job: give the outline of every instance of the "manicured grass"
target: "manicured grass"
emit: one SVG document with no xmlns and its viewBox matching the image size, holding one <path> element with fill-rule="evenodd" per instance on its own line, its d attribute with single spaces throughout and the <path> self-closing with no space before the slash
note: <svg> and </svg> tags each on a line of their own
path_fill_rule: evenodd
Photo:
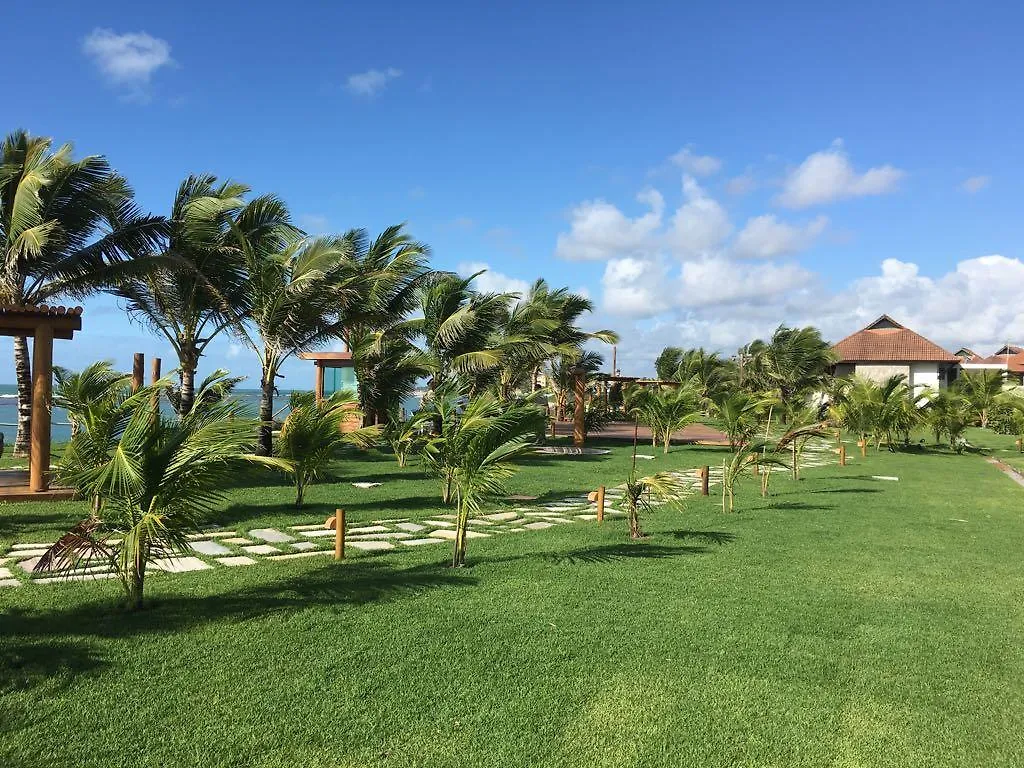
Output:
<svg viewBox="0 0 1024 768">
<path fill-rule="evenodd" d="M 0 592 L 0 765 L 265 766 L 1018 766 L 1024 754 L 1024 580 L 1020 568 L 1023 490 L 978 456 L 929 451 L 874 453 L 862 462 L 851 444 L 851 466 L 810 469 L 798 483 L 780 473 L 763 501 L 748 478 L 738 490 L 738 514 L 722 515 L 712 498 L 691 498 L 684 512 L 664 509 L 644 518 L 650 539 L 630 543 L 622 520 L 470 541 L 468 569 L 447 570 L 440 547 L 359 557 L 343 564 L 306 560 L 153 578 L 150 609 L 134 615 L 118 611 L 115 585 L 27 586 Z M 219 522 L 246 528 L 316 519 L 343 505 L 353 520 L 437 514 L 437 483 L 380 456 L 340 464 L 343 483 L 315 487 L 307 511 L 292 512 L 288 488 L 265 485 L 238 488 Z M 536 458 L 517 478 L 512 491 L 558 496 L 626 478 L 629 449 L 620 446 L 607 458 Z M 0 507 L 4 539 L 51 535 L 81 510 L 74 504 Z M 686 447 L 644 463 L 645 470 L 719 463 L 723 450 Z M 360 492 L 346 483 L 360 478 L 385 482 L 378 490 Z M 899 482 L 873 480 L 872 475 L 898 475 Z"/>
</svg>

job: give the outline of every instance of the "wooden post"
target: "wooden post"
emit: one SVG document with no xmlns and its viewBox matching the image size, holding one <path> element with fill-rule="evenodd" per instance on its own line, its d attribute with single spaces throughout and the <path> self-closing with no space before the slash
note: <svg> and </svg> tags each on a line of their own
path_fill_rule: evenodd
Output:
<svg viewBox="0 0 1024 768">
<path fill-rule="evenodd" d="M 32 394 L 30 444 L 30 473 L 29 486 L 31 491 L 46 491 L 49 486 L 51 430 L 52 361 L 53 329 L 50 325 L 40 325 L 35 329 L 33 347 L 32 374 Z"/>
<path fill-rule="evenodd" d="M 336 560 L 344 559 L 345 555 L 344 551 L 345 543 L 345 511 L 342 509 L 336 509 L 336 514 L 334 519 L 335 527 L 335 551 L 334 555 Z"/>
<path fill-rule="evenodd" d="M 583 375 L 577 374 L 575 378 L 575 405 L 573 435 L 574 446 L 581 447 L 585 444 L 585 380 Z"/>
<path fill-rule="evenodd" d="M 155 385 L 158 380 L 160 379 L 161 375 L 162 360 L 158 357 L 154 357 L 151 362 L 151 385 Z"/>
<path fill-rule="evenodd" d="M 701 485 L 701 496 L 709 496 L 709 484 L 710 466 L 703 466 L 700 471 Z"/>
<path fill-rule="evenodd" d="M 315 365 L 315 397 L 317 401 L 323 400 L 324 394 L 324 366 L 318 361 Z"/>
<path fill-rule="evenodd" d="M 862 458 L 866 458 L 867 448 L 867 439 L 862 439 L 864 440 L 859 441 L 858 445 L 860 446 Z"/>
<path fill-rule="evenodd" d="M 605 486 L 601 485 L 597 491 L 597 523 L 603 523 L 604 519 L 605 503 Z"/>
<path fill-rule="evenodd" d="M 552 440 L 556 438 L 556 419 L 552 417 L 550 424 L 551 428 L 550 431 Z"/>
<path fill-rule="evenodd" d="M 1024 440 L 1018 438 L 1015 442 L 1018 452 L 1024 452 Z"/>
<path fill-rule="evenodd" d="M 846 466 L 846 449 L 845 444 L 840 444 L 839 449 L 839 462 L 840 466 Z"/>
<path fill-rule="evenodd" d="M 133 359 L 133 368 L 131 380 L 131 388 L 133 393 L 138 391 L 143 386 L 144 380 L 144 364 L 145 358 L 143 353 L 135 353 Z"/>
</svg>

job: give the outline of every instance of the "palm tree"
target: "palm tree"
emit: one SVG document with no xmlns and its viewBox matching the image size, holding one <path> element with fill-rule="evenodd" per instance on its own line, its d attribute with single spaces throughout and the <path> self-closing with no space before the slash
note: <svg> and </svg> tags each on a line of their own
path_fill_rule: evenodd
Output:
<svg viewBox="0 0 1024 768">
<path fill-rule="evenodd" d="M 1006 378 L 1006 371 L 983 369 L 975 371 L 965 371 L 955 382 L 955 390 L 967 398 L 978 417 L 979 425 L 987 429 L 989 410 L 998 403 Z"/>
<path fill-rule="evenodd" d="M 161 218 L 142 215 L 134 204 L 133 191 L 124 178 L 115 173 L 103 157 L 93 155 L 74 161 L 70 144 L 53 149 L 51 138 L 33 137 L 19 129 L 4 139 L 0 154 L 0 302 L 17 306 L 37 305 L 67 297 L 82 298 L 137 268 L 135 260 L 148 253 L 166 232 L 166 224 Z M 18 429 L 14 447 L 15 455 L 27 455 L 31 413 L 31 379 L 27 340 L 23 337 L 14 337 L 14 351 L 18 399 Z"/>
<path fill-rule="evenodd" d="M 684 349 L 673 346 L 666 346 L 655 360 L 655 368 L 658 379 L 663 380 L 671 380 L 675 379 L 686 352 Z"/>
<path fill-rule="evenodd" d="M 430 374 L 432 358 L 401 335 L 384 330 L 367 332 L 364 336 L 356 337 L 351 334 L 354 366 L 357 372 L 359 396 L 365 425 L 388 423 L 398 418 L 403 402 L 415 393 L 418 382 Z"/>
<path fill-rule="evenodd" d="M 147 567 L 153 560 L 188 553 L 190 534 L 197 532 L 204 517 L 219 503 L 251 448 L 255 423 L 243 417 L 238 403 L 225 399 L 215 406 L 186 412 L 178 419 L 168 419 L 153 411 L 152 401 L 166 381 L 97 405 L 82 404 L 85 411 L 94 410 L 83 421 L 83 429 L 71 442 L 58 467 L 58 476 L 95 500 L 94 513 L 58 540 L 41 558 L 35 570 L 64 572 L 85 571 L 100 562 L 108 564 L 118 574 L 131 609 L 142 607 Z"/>
<path fill-rule="evenodd" d="M 260 430 L 258 454 L 271 455 L 275 389 L 281 366 L 292 356 L 343 336 L 347 317 L 345 309 L 358 294 L 359 275 L 354 272 L 349 258 L 353 250 L 353 241 L 340 237 L 321 237 L 310 239 L 293 237 L 279 250 L 267 253 L 261 250 L 262 243 L 243 240 L 241 244 L 246 266 L 249 298 L 246 324 L 239 335 L 258 355 L 261 365 Z"/>
<path fill-rule="evenodd" d="M 433 471 L 443 477 L 456 504 L 457 518 L 452 565 L 459 568 L 465 564 L 468 518 L 479 513 L 485 500 L 505 493 L 505 482 L 515 473 L 514 460 L 532 448 L 543 429 L 543 412 L 536 406 L 529 404 L 505 403 L 488 393 L 472 398 L 457 414 L 456 398 L 446 391 L 441 397 L 443 432 L 428 444 L 424 456 Z"/>
<path fill-rule="evenodd" d="M 925 420 L 934 433 L 937 443 L 941 441 L 942 434 L 948 437 L 950 447 L 959 453 L 963 451 L 965 444 L 962 433 L 974 422 L 975 409 L 970 400 L 957 392 L 945 390 L 932 397 L 925 409 Z"/>
<path fill-rule="evenodd" d="M 808 441 L 813 438 L 823 438 L 827 436 L 826 425 L 818 416 L 817 412 L 812 409 L 804 409 L 796 412 L 786 431 L 779 439 L 774 451 L 778 453 L 788 449 L 791 451 L 792 471 L 793 480 L 799 479 L 800 467 L 800 461 L 804 449 Z"/>
<path fill-rule="evenodd" d="M 654 442 L 662 444 L 664 453 L 668 453 L 672 435 L 700 418 L 701 414 L 699 399 L 695 392 L 686 386 L 655 390 L 643 388 L 634 391 L 627 401 L 627 409 L 633 412 L 641 422 L 651 429 Z"/>
<path fill-rule="evenodd" d="M 713 409 L 727 435 L 731 449 L 734 453 L 742 445 L 751 440 L 761 420 L 762 415 L 772 402 L 769 398 L 760 397 L 738 389 L 719 393 L 713 404 Z"/>
<path fill-rule="evenodd" d="M 776 393 L 782 408 L 784 419 L 788 421 L 795 410 L 805 405 L 808 397 L 812 392 L 824 386 L 835 358 L 828 343 L 823 340 L 818 329 L 811 327 L 793 328 L 780 324 L 769 341 L 756 340 L 747 347 L 746 354 L 750 357 L 745 374 L 763 391 Z"/>
<path fill-rule="evenodd" d="M 383 431 L 383 438 L 386 443 L 391 446 L 399 467 L 406 467 L 409 455 L 423 448 L 427 442 L 427 438 L 423 431 L 429 421 L 428 415 L 421 413 L 417 413 L 404 420 L 395 419 L 387 424 Z"/>
<path fill-rule="evenodd" d="M 624 497 L 626 504 L 630 538 L 639 539 L 646 537 L 641 530 L 639 512 L 652 509 L 655 504 L 668 504 L 680 507 L 687 490 L 685 483 L 677 476 L 669 472 L 662 472 L 639 478 L 636 473 L 634 456 L 634 466 L 630 476 L 626 483 Z"/>
<path fill-rule="evenodd" d="M 193 396 L 192 410 L 195 410 L 218 404 L 222 401 L 234 395 L 234 391 L 240 383 L 244 381 L 246 377 L 242 376 L 231 376 L 227 370 L 218 368 L 206 377 L 196 389 Z M 169 383 L 164 389 L 164 393 L 175 412 L 182 412 L 180 384 Z"/>
<path fill-rule="evenodd" d="M 228 180 L 220 184 L 213 175 L 189 176 L 179 187 L 172 207 L 171 230 L 162 252 L 170 264 L 140 274 L 116 287 L 113 292 L 126 300 L 129 313 L 166 339 L 178 357 L 180 386 L 180 414 L 191 410 L 195 392 L 195 376 L 200 358 L 211 341 L 227 329 L 239 330 L 252 305 L 244 249 L 265 253 L 280 251 L 295 234 L 285 205 L 273 196 L 264 196 L 245 202 L 248 187 Z"/>
<path fill-rule="evenodd" d="M 117 397 L 131 376 L 114 370 L 110 361 L 101 361 L 89 365 L 80 372 L 74 372 L 62 367 L 54 367 L 55 386 L 53 392 L 53 406 L 66 410 L 71 427 L 72 439 L 76 436 L 91 413 L 98 409 L 102 411 L 112 401 Z"/>
<path fill-rule="evenodd" d="M 722 512 L 733 512 L 735 505 L 735 486 L 742 476 L 747 472 L 762 473 L 762 496 L 767 495 L 767 479 L 771 475 L 764 471 L 774 466 L 785 467 L 785 462 L 768 452 L 771 446 L 766 442 L 758 440 L 741 444 L 734 451 L 728 459 L 723 459 L 722 496 Z"/>
<path fill-rule="evenodd" d="M 582 375 L 587 382 L 594 381 L 600 372 L 604 364 L 604 357 L 596 352 L 585 350 L 575 359 L 561 355 L 555 357 L 549 360 L 547 366 L 547 377 L 555 397 L 555 418 L 561 420 L 565 418 L 569 401 L 573 397 L 576 375 Z"/>
<path fill-rule="evenodd" d="M 282 465 L 292 476 L 296 491 L 295 507 L 302 507 L 306 488 L 324 475 L 347 446 L 367 448 L 376 444 L 380 434 L 378 427 L 368 427 L 347 431 L 342 429 L 354 419 L 360 418 L 357 394 L 343 389 L 327 398 L 316 400 L 311 393 L 293 393 L 291 411 L 284 421 L 275 449 L 275 455 L 283 461 Z"/>
</svg>

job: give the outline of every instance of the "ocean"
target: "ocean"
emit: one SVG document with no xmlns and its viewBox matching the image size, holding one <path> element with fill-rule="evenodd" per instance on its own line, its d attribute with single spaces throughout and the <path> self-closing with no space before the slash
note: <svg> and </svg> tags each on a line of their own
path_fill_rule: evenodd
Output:
<svg viewBox="0 0 1024 768">
<path fill-rule="evenodd" d="M 17 425 L 17 404 L 16 385 L 0 385 L 0 431 L 4 436 L 4 444 L 9 447 L 14 443 Z M 66 412 L 62 409 L 54 408 L 51 425 L 51 440 L 55 443 L 68 442 L 71 434 Z M 257 416 L 260 393 L 258 389 L 236 389 L 235 395 L 246 407 L 253 417 Z M 281 390 L 275 398 L 275 412 L 279 420 L 287 415 L 291 390 Z M 409 413 L 419 407 L 419 397 L 407 399 L 405 406 Z M 169 411 L 169 406 L 164 402 L 163 407 Z"/>
</svg>

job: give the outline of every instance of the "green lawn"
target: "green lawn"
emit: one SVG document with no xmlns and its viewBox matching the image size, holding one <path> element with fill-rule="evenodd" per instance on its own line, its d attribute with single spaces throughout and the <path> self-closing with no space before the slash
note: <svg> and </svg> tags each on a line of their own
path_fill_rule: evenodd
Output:
<svg viewBox="0 0 1024 768">
<path fill-rule="evenodd" d="M 343 564 L 313 559 L 151 578 L 151 608 L 134 616 L 119 611 L 113 582 L 0 590 L 0 766 L 815 766 L 1018 766 L 1024 763 L 1024 583 L 1021 571 L 1024 490 L 978 456 L 943 452 L 871 453 L 864 462 L 851 444 L 851 466 L 810 469 L 798 483 L 780 475 L 764 501 L 749 478 L 738 490 L 738 514 L 722 515 L 712 498 L 692 498 L 683 512 L 664 509 L 644 519 L 650 539 L 628 542 L 624 520 L 579 524 L 469 542 L 470 568 L 455 572 L 442 566 L 447 550 L 433 547 L 356 557 Z M 352 521 L 437 514 L 437 483 L 380 455 L 339 464 L 340 483 L 312 488 L 307 510 L 290 509 L 290 490 L 271 479 L 232 491 L 233 503 L 216 522 L 240 528 L 308 522 L 344 505 Z M 620 446 L 608 457 L 534 459 L 513 482 L 513 492 L 559 496 L 625 480 L 629 449 Z M 80 504 L 0 506 L 0 539 L 24 541 L 53 536 L 82 510 Z M 647 446 L 644 470 L 720 463 L 723 449 L 677 447 L 666 457 Z M 1003 438 L 978 432 L 971 439 L 1005 457 Z M 353 479 L 384 481 L 379 489 L 359 492 L 347 483 Z M 873 480 L 871 475 L 896 475 L 899 482 Z"/>
</svg>

